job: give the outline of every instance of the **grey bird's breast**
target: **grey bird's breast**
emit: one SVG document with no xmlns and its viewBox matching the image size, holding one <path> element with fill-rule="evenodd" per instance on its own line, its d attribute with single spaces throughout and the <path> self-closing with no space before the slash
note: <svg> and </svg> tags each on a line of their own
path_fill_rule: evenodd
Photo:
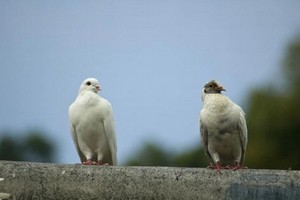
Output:
<svg viewBox="0 0 300 200">
<path fill-rule="evenodd" d="M 217 96 L 213 96 L 208 102 L 204 102 L 204 108 L 201 112 L 201 122 L 205 128 L 207 132 L 207 138 L 208 142 L 207 147 L 210 152 L 218 152 L 222 163 L 227 164 L 232 164 L 234 158 L 239 157 L 241 150 L 241 146 L 239 133 L 237 129 L 240 112 L 240 108 L 233 103 L 225 97 L 221 95 Z"/>
</svg>

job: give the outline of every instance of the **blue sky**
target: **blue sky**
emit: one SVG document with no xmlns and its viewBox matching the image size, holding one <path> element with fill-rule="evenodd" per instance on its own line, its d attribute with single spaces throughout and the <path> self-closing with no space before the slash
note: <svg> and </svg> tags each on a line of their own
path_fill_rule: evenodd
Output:
<svg viewBox="0 0 300 200">
<path fill-rule="evenodd" d="M 250 90 L 280 77 L 279 67 L 287 45 L 300 31 L 300 2 L 292 0 L 284 1 L 219 1 L 113 1 L 109 1 L 0 1 L 0 89 L 1 93 L 0 104 L 0 132 L 7 130 L 20 133 L 30 129 L 39 129 L 46 132 L 55 142 L 59 148 L 58 161 L 62 163 L 75 163 L 79 160 L 70 135 L 67 109 L 76 97 L 81 82 L 88 77 L 94 77 L 99 80 L 102 88 L 100 95 L 112 102 L 115 117 L 118 143 L 118 154 L 121 165 L 131 156 L 134 151 L 142 147 L 144 141 L 151 140 L 166 148 L 180 151 L 200 144 L 198 125 L 198 115 L 201 108 L 201 89 L 206 82 L 212 79 L 218 79 L 227 90 L 225 94 L 244 107 Z"/>
</svg>

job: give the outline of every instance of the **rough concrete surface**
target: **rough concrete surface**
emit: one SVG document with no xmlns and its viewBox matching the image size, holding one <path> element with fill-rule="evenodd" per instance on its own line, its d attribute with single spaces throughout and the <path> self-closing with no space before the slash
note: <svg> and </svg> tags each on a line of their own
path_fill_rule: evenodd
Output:
<svg viewBox="0 0 300 200">
<path fill-rule="evenodd" d="M 153 167 L 128 167 L 96 166 L 89 166 L 65 164 L 51 164 L 20 162 L 0 161 L 0 199 L 219 199 L 239 199 L 243 200 L 248 199 L 262 199 L 267 200 L 282 199 L 286 200 L 293 199 L 300 199 L 300 171 L 278 170 L 255 170 L 249 169 L 237 171 L 225 170 L 220 174 L 211 169 L 195 168 Z"/>
</svg>

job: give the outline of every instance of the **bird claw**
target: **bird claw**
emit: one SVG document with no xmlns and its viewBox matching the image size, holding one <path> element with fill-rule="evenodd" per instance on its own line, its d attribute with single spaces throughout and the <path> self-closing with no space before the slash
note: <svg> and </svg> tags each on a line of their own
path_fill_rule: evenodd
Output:
<svg viewBox="0 0 300 200">
<path fill-rule="evenodd" d="M 83 162 L 83 165 L 97 165 L 97 163 L 96 162 L 91 160 L 87 160 L 86 162 Z"/>
<path fill-rule="evenodd" d="M 248 169 L 248 167 L 239 165 L 235 165 L 237 166 L 233 166 L 232 170 L 236 171 L 237 170 L 244 169 Z"/>
<path fill-rule="evenodd" d="M 97 163 L 97 165 L 104 166 L 109 166 L 109 164 L 107 163 L 103 163 L 103 162 L 99 160 Z"/>
<path fill-rule="evenodd" d="M 239 161 L 238 163 L 237 161 L 234 166 L 231 166 L 231 169 L 234 171 L 241 169 L 248 169 L 248 167 L 240 165 Z"/>
<path fill-rule="evenodd" d="M 239 163 L 235 163 L 235 165 L 227 165 L 225 166 L 223 165 L 219 162 L 216 163 L 211 165 L 206 168 L 213 169 L 217 170 L 216 171 L 216 172 L 221 173 L 221 169 L 233 170 L 234 171 L 242 169 L 247 169 L 249 168 L 245 166 L 241 166 Z"/>
<path fill-rule="evenodd" d="M 224 168 L 220 163 L 221 162 L 216 162 L 216 163 L 209 166 L 208 167 L 208 168 L 213 169 L 217 170 L 216 171 L 216 172 L 221 173 L 221 169 L 225 169 Z"/>
<path fill-rule="evenodd" d="M 81 164 L 86 165 L 90 165 L 105 166 L 109 166 L 109 164 L 108 163 L 104 163 L 101 161 L 96 162 L 91 160 L 88 160 L 86 161 Z"/>
</svg>

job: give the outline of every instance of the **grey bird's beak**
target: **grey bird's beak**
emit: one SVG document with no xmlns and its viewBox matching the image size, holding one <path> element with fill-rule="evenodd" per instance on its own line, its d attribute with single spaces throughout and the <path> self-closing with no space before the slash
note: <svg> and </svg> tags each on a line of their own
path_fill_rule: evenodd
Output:
<svg viewBox="0 0 300 200">
<path fill-rule="evenodd" d="M 216 89 L 219 91 L 227 91 L 222 87 L 224 86 L 218 86 Z"/>
</svg>

